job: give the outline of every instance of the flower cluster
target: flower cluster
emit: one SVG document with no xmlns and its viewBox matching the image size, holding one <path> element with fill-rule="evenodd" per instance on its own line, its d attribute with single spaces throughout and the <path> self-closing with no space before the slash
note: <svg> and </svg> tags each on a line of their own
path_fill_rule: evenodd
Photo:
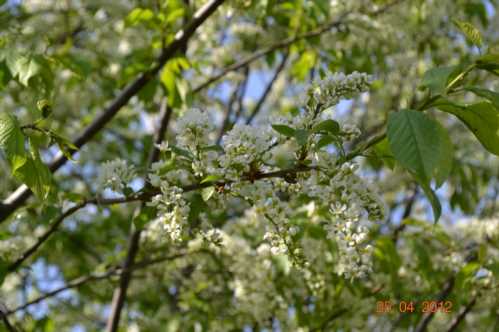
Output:
<svg viewBox="0 0 499 332">
<path fill-rule="evenodd" d="M 177 142 L 179 146 L 193 150 L 197 150 L 201 145 L 206 145 L 209 140 L 209 134 L 213 132 L 215 128 L 213 123 L 210 119 L 206 112 L 204 112 L 198 109 L 191 109 L 181 117 L 177 123 L 177 131 L 182 134 L 179 134 Z"/>
<path fill-rule="evenodd" d="M 233 129 L 223 137 L 222 147 L 225 153 L 220 158 L 220 163 L 222 167 L 227 173 L 227 177 L 232 179 L 240 177 L 241 174 L 249 172 L 252 165 L 255 166 L 263 160 L 268 158 L 269 154 L 268 152 L 272 142 L 272 136 L 269 130 L 261 128 L 257 128 L 247 125 L 235 125 Z"/>
<path fill-rule="evenodd" d="M 169 236 L 172 241 L 178 241 L 181 239 L 184 227 L 187 224 L 190 208 L 183 196 L 183 191 L 180 187 L 170 186 L 164 181 L 161 186 L 161 194 L 155 195 L 149 205 L 157 208 L 159 212 L 157 217 L 150 225 L 147 231 L 147 238 L 152 238 L 160 241 L 163 235 Z"/>
<path fill-rule="evenodd" d="M 309 91 L 309 93 L 316 105 L 320 105 L 325 108 L 331 107 L 337 104 L 342 99 L 349 99 L 362 92 L 367 91 L 370 85 L 371 77 L 365 73 L 353 72 L 352 74 L 346 75 L 343 73 L 330 74 L 324 78 L 317 81 L 313 84 Z"/>
<path fill-rule="evenodd" d="M 224 136 L 220 148 L 209 144 L 209 135 L 214 128 L 206 113 L 195 109 L 187 111 L 177 124 L 178 133 L 176 146 L 164 144 L 160 150 L 172 152 L 167 159 L 153 165 L 153 172 L 149 175 L 151 184 L 161 187 L 161 194 L 156 196 L 150 204 L 159 210 L 158 218 L 149 224 L 149 233 L 155 235 L 166 234 L 173 240 L 181 239 L 185 228 L 189 227 L 187 221 L 190 211 L 189 200 L 182 191 L 181 186 L 197 183 L 203 184 L 203 178 L 218 184 L 205 188 L 202 196 L 211 211 L 199 214 L 194 234 L 200 234 L 207 241 L 215 234 L 220 243 L 217 228 L 207 224 L 206 214 L 231 213 L 238 214 L 249 210 L 259 229 L 254 236 L 259 238 L 266 254 L 275 257 L 286 256 L 293 267 L 301 271 L 312 288 L 317 289 L 325 284 L 324 278 L 313 276 L 309 269 L 311 264 L 308 260 L 310 256 L 301 245 L 304 230 L 308 223 L 317 223 L 327 235 L 323 240 L 336 243 L 337 255 L 336 270 L 338 274 L 347 278 L 364 277 L 371 269 L 370 260 L 372 249 L 368 242 L 368 229 L 364 224 L 367 220 L 378 221 L 384 218 L 383 203 L 374 191 L 355 173 L 358 165 L 342 160 L 335 151 L 343 151 L 342 144 L 358 136 L 360 132 L 356 127 L 348 125 L 341 126 L 340 130 L 327 132 L 312 129 L 322 121 L 326 121 L 323 111 L 341 98 L 350 98 L 355 94 L 366 90 L 370 79 L 364 74 L 354 73 L 347 76 L 343 74 L 334 74 L 314 85 L 309 92 L 309 97 L 316 101 L 316 108 L 310 109 L 309 105 L 297 116 L 280 118 L 280 123 L 288 127 L 284 132 L 275 130 L 267 125 L 257 127 L 237 124 Z M 250 297 L 256 292 L 240 280 L 236 280 L 232 284 L 236 297 Z M 337 135 L 333 140 L 340 149 L 327 151 L 317 144 L 324 135 Z M 279 156 L 284 153 L 290 156 L 288 163 L 289 172 L 278 165 Z M 226 211 L 229 205 L 235 206 L 234 211 Z M 303 211 L 307 211 L 309 220 L 303 218 Z M 257 300 L 248 300 L 253 307 Z"/>
<path fill-rule="evenodd" d="M 104 162 L 100 171 L 100 175 L 97 181 L 99 190 L 102 190 L 108 188 L 116 192 L 122 193 L 129 183 L 136 177 L 136 173 L 134 167 L 130 165 L 124 160 L 118 159 L 114 159 L 116 160 Z"/>
</svg>

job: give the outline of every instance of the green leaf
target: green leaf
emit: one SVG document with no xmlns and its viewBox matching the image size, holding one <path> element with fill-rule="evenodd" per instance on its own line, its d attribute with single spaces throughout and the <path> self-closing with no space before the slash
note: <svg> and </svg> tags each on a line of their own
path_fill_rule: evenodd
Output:
<svg viewBox="0 0 499 332">
<path fill-rule="evenodd" d="M 25 138 L 15 116 L 5 112 L 1 112 L 0 115 L 0 147 L 4 152 L 10 164 L 12 173 L 13 173 L 19 168 L 23 166 L 27 158 L 24 145 L 25 141 Z"/>
<path fill-rule="evenodd" d="M 218 175 L 207 175 L 200 183 L 202 184 L 208 182 L 215 182 L 223 178 L 222 176 Z"/>
<path fill-rule="evenodd" d="M 314 132 L 319 132 L 323 131 L 331 133 L 332 135 L 336 135 L 338 134 L 340 130 L 340 126 L 338 122 L 337 122 L 333 120 L 329 119 L 321 122 L 316 125 L 312 130 Z"/>
<path fill-rule="evenodd" d="M 6 86 L 12 77 L 11 74 L 4 61 L 0 61 L 0 91 Z"/>
<path fill-rule="evenodd" d="M 425 72 L 420 86 L 428 88 L 432 94 L 439 94 L 443 93 L 449 81 L 452 74 L 456 72 L 457 66 L 450 66 L 448 67 L 439 67 L 433 68 Z"/>
<path fill-rule="evenodd" d="M 287 137 L 294 137 L 295 133 L 295 129 L 285 125 L 274 124 L 273 126 L 272 124 L 272 128 L 279 133 Z"/>
<path fill-rule="evenodd" d="M 479 30 L 470 23 L 468 22 L 453 20 L 454 24 L 459 28 L 468 41 L 475 45 L 479 47 L 482 45 L 482 38 Z"/>
<path fill-rule="evenodd" d="M 30 149 L 31 155 L 21 167 L 16 170 L 13 174 L 16 178 L 28 186 L 39 199 L 44 200 L 48 198 L 53 188 L 53 181 L 52 174 L 47 166 L 43 162 L 40 157 L 39 152 L 35 144 L 30 139 Z"/>
<path fill-rule="evenodd" d="M 43 68 L 39 62 L 37 57 L 31 56 L 26 56 L 18 54 L 12 53 L 7 58 L 7 64 L 12 74 L 12 76 L 17 77 L 18 81 L 25 86 L 29 86 L 29 80 L 33 77 L 37 75 L 41 72 Z"/>
<path fill-rule="evenodd" d="M 208 201 L 211 198 L 215 191 L 215 188 L 212 186 L 205 188 L 202 189 L 201 194 L 204 201 Z"/>
<path fill-rule="evenodd" d="M 440 144 L 441 149 L 440 150 L 439 159 L 432 175 L 435 180 L 436 187 L 439 188 L 446 180 L 449 176 L 452 170 L 454 157 L 454 149 L 449 136 L 447 129 L 440 125 L 440 123 L 436 122 L 439 134 L 440 141 L 441 145 Z"/>
<path fill-rule="evenodd" d="M 430 186 L 429 183 L 419 178 L 419 182 L 420 186 L 423 190 L 428 199 L 429 200 L 432 207 L 435 224 L 439 219 L 441 215 L 441 205 L 439 200 L 437 196 Z"/>
<path fill-rule="evenodd" d="M 490 102 L 482 102 L 466 106 L 459 105 L 445 99 L 442 99 L 435 103 L 435 107 L 437 107 L 441 110 L 455 115 L 470 129 L 485 148 L 490 152 L 496 155 L 499 155 L 499 112 Z"/>
<path fill-rule="evenodd" d="M 182 79 L 182 70 L 187 69 L 191 66 L 185 57 L 176 57 L 167 62 L 162 71 L 160 76 L 160 80 L 164 87 L 167 93 L 168 99 L 168 103 L 171 107 L 178 108 L 182 103 L 185 99 L 187 92 L 185 86 L 185 80 Z"/>
<path fill-rule="evenodd" d="M 301 129 L 297 129 L 294 136 L 300 146 L 307 144 L 309 133 L 307 130 Z"/>
<path fill-rule="evenodd" d="M 219 145 L 215 145 L 204 146 L 199 149 L 202 151 L 211 151 L 220 152 L 224 152 L 223 148 Z"/>
<path fill-rule="evenodd" d="M 429 182 L 433 176 L 438 175 L 437 183 L 441 183 L 450 170 L 448 163 L 444 158 L 451 159 L 452 152 L 449 138 L 445 130 L 436 122 L 423 113 L 412 110 L 404 110 L 391 113 L 388 120 L 387 136 L 389 141 L 390 149 L 395 157 L 403 166 L 414 174 L 420 179 L 425 182 Z M 437 168 L 443 168 L 444 172 L 440 170 L 436 173 Z"/>
<path fill-rule="evenodd" d="M 193 156 L 191 152 L 187 150 L 172 145 L 171 147 L 170 145 L 170 150 L 176 154 L 184 157 L 190 160 L 193 160 Z"/>
<path fill-rule="evenodd" d="M 499 76 L 499 54 L 492 53 L 488 53 L 476 59 L 475 63 L 477 68 L 484 70 L 486 70 L 494 74 Z"/>
<path fill-rule="evenodd" d="M 148 22 L 154 19 L 154 13 L 153 11 L 149 9 L 139 8 L 134 8 L 128 15 L 125 19 L 125 23 L 130 26 L 136 25 L 136 24 Z"/>
<path fill-rule="evenodd" d="M 488 99 L 499 111 L 499 93 L 489 90 L 478 87 L 470 86 L 469 87 L 465 87 L 466 90 L 470 91 L 479 96 Z"/>
<path fill-rule="evenodd" d="M 391 153 L 389 142 L 387 138 L 386 138 L 374 146 L 374 151 L 375 155 L 379 158 L 384 162 L 385 162 L 388 167 L 393 170 L 395 166 L 395 158 L 392 152 Z"/>
<path fill-rule="evenodd" d="M 78 150 L 78 148 L 70 141 L 66 138 L 55 133 L 51 131 L 50 134 L 51 139 L 54 140 L 63 154 L 68 160 L 73 160 L 72 156 L 74 152 Z"/>
<path fill-rule="evenodd" d="M 322 135 L 322 136 L 317 143 L 317 146 L 316 144 L 317 149 L 321 149 L 321 148 L 331 144 L 335 142 L 337 140 L 335 137 L 328 135 Z"/>
</svg>

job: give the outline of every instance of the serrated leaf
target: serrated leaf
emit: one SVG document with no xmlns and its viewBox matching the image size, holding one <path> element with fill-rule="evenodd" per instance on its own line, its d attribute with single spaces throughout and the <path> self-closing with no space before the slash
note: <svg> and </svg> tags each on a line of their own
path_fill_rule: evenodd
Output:
<svg viewBox="0 0 499 332">
<path fill-rule="evenodd" d="M 448 175 L 447 171 L 449 168 L 446 160 L 442 159 L 442 155 L 449 156 L 452 152 L 448 152 L 450 141 L 438 123 L 427 116 L 423 113 L 412 110 L 402 110 L 402 111 L 391 113 L 388 120 L 387 136 L 389 141 L 390 149 L 395 157 L 403 166 L 414 174 L 420 179 L 425 182 L 429 182 L 434 175 L 437 168 L 444 168 L 446 171 L 442 174 L 437 174 L 439 178 L 439 182 Z"/>
<path fill-rule="evenodd" d="M 470 91 L 479 96 L 488 99 L 499 111 L 499 93 L 489 90 L 478 87 L 470 86 L 464 88 L 469 91 Z"/>
<path fill-rule="evenodd" d="M 202 198 L 205 202 L 209 200 L 211 198 L 215 191 L 215 188 L 213 186 L 209 186 L 211 187 L 203 188 L 201 192 Z"/>
<path fill-rule="evenodd" d="M 469 42 L 479 47 L 482 45 L 482 38 L 479 30 L 470 23 L 468 22 L 453 20 L 454 23 L 460 30 Z"/>
<path fill-rule="evenodd" d="M 435 193 L 428 183 L 422 180 L 419 183 L 430 203 L 432 208 L 434 218 L 434 222 L 437 223 L 441 215 L 441 205 L 437 195 Z"/>
<path fill-rule="evenodd" d="M 44 200 L 49 197 L 53 188 L 53 179 L 52 174 L 47 166 L 43 162 L 40 157 L 39 152 L 35 144 L 30 141 L 30 149 L 31 155 L 22 166 L 16 170 L 13 174 L 16 178 L 28 186 L 39 199 Z"/>
<path fill-rule="evenodd" d="M 5 112 L 1 112 L 0 115 L 0 147 L 4 152 L 10 164 L 12 173 L 13 173 L 19 168 L 23 166 L 26 161 L 27 157 L 24 145 L 25 143 L 25 138 L 15 116 Z"/>
<path fill-rule="evenodd" d="M 273 127 L 272 128 L 279 133 L 287 137 L 294 137 L 295 133 L 295 129 L 285 125 L 275 124 L 271 126 Z"/>
<path fill-rule="evenodd" d="M 434 106 L 441 110 L 455 115 L 470 129 L 485 148 L 490 152 L 496 155 L 499 155 L 499 111 L 489 102 L 482 102 L 466 106 L 457 104 L 445 99 L 441 99 L 433 104 Z"/>
<path fill-rule="evenodd" d="M 7 65 L 9 69 L 12 74 L 12 76 L 17 77 L 18 81 L 23 85 L 28 86 L 30 79 L 38 74 L 42 71 L 42 67 L 38 61 L 37 62 L 37 57 L 31 56 L 26 56 L 18 54 L 12 53 L 7 58 Z"/>
<path fill-rule="evenodd" d="M 340 130 L 340 126 L 339 123 L 331 119 L 327 119 L 317 124 L 312 130 L 314 132 L 319 132 L 323 131 L 328 132 L 334 135 L 338 134 Z"/>
</svg>

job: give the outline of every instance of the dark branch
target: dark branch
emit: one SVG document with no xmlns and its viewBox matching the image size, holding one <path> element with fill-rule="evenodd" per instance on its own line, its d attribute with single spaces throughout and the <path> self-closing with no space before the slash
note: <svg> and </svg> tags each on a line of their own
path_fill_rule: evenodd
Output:
<svg viewBox="0 0 499 332">
<path fill-rule="evenodd" d="M 243 94 L 242 90 L 243 90 L 245 86 L 248 79 L 248 68 L 246 67 L 244 79 L 235 87 L 228 101 L 226 112 L 225 112 L 221 127 L 216 140 L 216 143 L 218 146 L 221 140 L 230 123 L 230 118 L 233 112 L 235 105 L 239 98 L 239 96 Z"/>
<path fill-rule="evenodd" d="M 23 262 L 36 252 L 39 247 L 56 231 L 64 220 L 68 217 L 73 214 L 80 209 L 87 205 L 87 202 L 85 201 L 74 206 L 63 213 L 52 223 L 47 231 L 42 235 L 38 238 L 34 245 L 33 245 L 22 254 L 18 259 L 8 266 L 8 271 L 11 272 L 15 271 Z"/>
<path fill-rule="evenodd" d="M 442 290 L 438 295 L 436 299 L 438 301 L 442 301 L 446 299 L 450 294 L 454 286 L 455 279 L 452 275 L 447 281 L 444 286 Z M 429 313 L 425 314 L 420 322 L 416 328 L 414 332 L 425 332 L 434 315 L 433 311 Z"/>
<path fill-rule="evenodd" d="M 447 332 L 452 332 L 456 331 L 461 322 L 463 321 L 466 316 L 472 309 L 476 303 L 477 299 L 476 295 L 465 307 L 458 315 L 453 321 Z"/>
<path fill-rule="evenodd" d="M 119 266 L 115 266 L 110 268 L 105 272 L 97 274 L 92 274 L 74 279 L 63 286 L 42 295 L 14 309 L 5 311 L 5 316 L 8 316 L 50 298 L 55 296 L 64 291 L 78 287 L 91 281 L 95 281 L 104 280 L 116 275 L 122 274 L 125 271 Z M 183 257 L 188 253 L 180 253 L 166 256 L 148 260 L 144 260 L 130 266 L 128 270 L 136 270 L 145 268 L 149 266 Z"/>
<path fill-rule="evenodd" d="M 258 101 L 249 117 L 247 118 L 246 123 L 246 124 L 250 124 L 258 113 L 259 113 L 268 96 L 269 96 L 274 84 L 282 71 L 285 67 L 287 60 L 289 56 L 289 52 L 285 52 L 284 55 L 271 80 L 268 84 L 264 92 Z"/>
</svg>

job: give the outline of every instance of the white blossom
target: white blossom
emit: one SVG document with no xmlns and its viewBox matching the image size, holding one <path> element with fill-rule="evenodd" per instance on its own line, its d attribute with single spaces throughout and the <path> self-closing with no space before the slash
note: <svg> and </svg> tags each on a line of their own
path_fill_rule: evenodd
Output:
<svg viewBox="0 0 499 332">
<path fill-rule="evenodd" d="M 147 230 L 147 237 L 156 240 L 161 240 L 165 234 L 167 236 L 173 241 L 180 241 L 183 234 L 184 226 L 187 225 L 190 208 L 183 196 L 183 191 L 180 187 L 170 186 L 167 182 L 163 182 L 161 186 L 161 194 L 156 195 L 148 205 L 158 208 L 158 218 L 152 221 Z"/>
<path fill-rule="evenodd" d="M 196 150 L 200 145 L 209 145 L 209 133 L 213 132 L 215 128 L 213 123 L 206 112 L 194 108 L 189 110 L 181 116 L 177 123 L 177 130 L 178 134 L 177 141 L 179 146 L 192 150 Z"/>
<path fill-rule="evenodd" d="M 337 104 L 342 99 L 349 99 L 360 93 L 368 90 L 371 81 L 371 77 L 365 73 L 353 72 L 352 74 L 346 75 L 343 73 L 328 74 L 326 77 L 315 82 L 310 89 L 309 92 L 316 104 L 320 105 L 324 108 L 328 108 Z"/>
<path fill-rule="evenodd" d="M 98 183 L 98 188 L 101 190 L 108 188 L 116 192 L 122 193 L 129 183 L 136 177 L 136 173 L 134 167 L 128 164 L 125 160 L 119 159 L 114 159 L 116 160 L 106 162 L 102 165 L 97 183 Z"/>
</svg>

